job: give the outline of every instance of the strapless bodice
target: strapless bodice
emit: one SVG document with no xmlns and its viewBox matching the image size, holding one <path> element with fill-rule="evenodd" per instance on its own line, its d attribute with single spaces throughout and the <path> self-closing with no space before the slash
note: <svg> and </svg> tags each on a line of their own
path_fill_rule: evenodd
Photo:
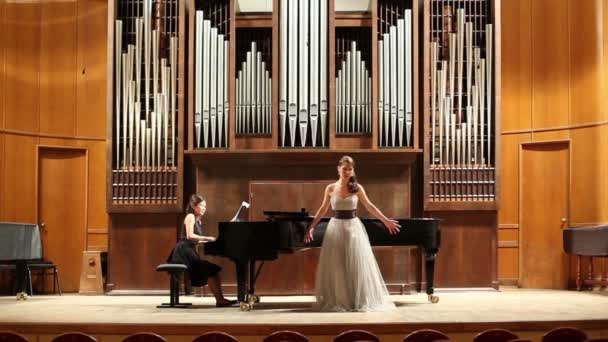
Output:
<svg viewBox="0 0 608 342">
<path fill-rule="evenodd" d="M 348 196 L 343 198 L 336 194 L 331 194 L 331 205 L 333 210 L 353 210 L 357 208 L 358 198 L 357 194 L 352 194 Z"/>
</svg>

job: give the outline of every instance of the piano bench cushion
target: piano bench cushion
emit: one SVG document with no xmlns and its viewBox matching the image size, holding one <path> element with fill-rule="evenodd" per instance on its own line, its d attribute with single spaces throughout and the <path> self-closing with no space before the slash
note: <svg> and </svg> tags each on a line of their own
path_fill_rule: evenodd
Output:
<svg viewBox="0 0 608 342">
<path fill-rule="evenodd" d="M 160 272 L 162 271 L 167 272 L 173 274 L 178 274 L 187 270 L 188 269 L 186 265 L 182 264 L 161 264 L 157 266 L 156 270 Z"/>
</svg>

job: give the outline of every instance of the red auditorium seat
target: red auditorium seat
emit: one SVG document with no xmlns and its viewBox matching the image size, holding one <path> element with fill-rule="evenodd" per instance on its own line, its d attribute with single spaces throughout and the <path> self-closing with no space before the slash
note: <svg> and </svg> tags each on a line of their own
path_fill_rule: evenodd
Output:
<svg viewBox="0 0 608 342">
<path fill-rule="evenodd" d="M 370 332 L 362 330 L 351 330 L 340 334 L 334 338 L 334 342 L 379 342 L 379 338 L 377 336 Z"/>
<path fill-rule="evenodd" d="M 577 328 L 569 327 L 555 328 L 544 334 L 541 340 L 543 342 L 584 342 L 587 338 L 586 334 L 581 330 Z"/>
<path fill-rule="evenodd" d="M 308 338 L 305 336 L 297 332 L 284 330 L 285 331 L 278 331 L 264 338 L 263 342 L 308 342 Z"/>
<path fill-rule="evenodd" d="M 424 329 L 415 331 L 404 337 L 403 342 L 425 342 L 444 341 L 448 341 L 449 337 L 439 331 L 431 329 Z"/>
<path fill-rule="evenodd" d="M 608 338 L 594 338 L 596 339 L 591 339 L 585 341 L 587 342 L 608 342 Z"/>
<path fill-rule="evenodd" d="M 238 341 L 235 337 L 226 333 L 222 332 L 210 332 L 199 336 L 195 338 L 192 342 L 234 342 Z"/>
<path fill-rule="evenodd" d="M 93 337 L 89 335 L 83 333 L 77 332 L 69 332 L 60 335 L 52 339 L 52 342 L 96 342 L 97 340 Z"/>
<path fill-rule="evenodd" d="M 508 330 L 502 329 L 490 329 L 485 331 L 484 331 L 477 335 L 473 340 L 473 342 L 505 342 L 513 340 L 519 338 L 516 334 Z"/>
<path fill-rule="evenodd" d="M 28 342 L 27 338 L 17 333 L 8 331 L 0 331 L 0 342 Z"/>
<path fill-rule="evenodd" d="M 140 332 L 142 333 L 136 333 L 129 336 L 124 339 L 123 342 L 167 342 L 167 340 L 163 337 L 154 333 L 144 332 Z"/>
</svg>

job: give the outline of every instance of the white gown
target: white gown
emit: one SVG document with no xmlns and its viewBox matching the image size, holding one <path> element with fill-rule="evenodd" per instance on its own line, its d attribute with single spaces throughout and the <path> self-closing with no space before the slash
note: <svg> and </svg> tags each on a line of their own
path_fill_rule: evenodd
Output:
<svg viewBox="0 0 608 342">
<path fill-rule="evenodd" d="M 320 311 L 379 311 L 392 309 L 396 306 L 389 298 L 387 289 L 373 253 L 366 230 L 359 218 L 347 219 L 340 219 L 332 218 L 329 222 L 323 240 L 316 277 L 316 304 L 313 308 Z M 331 196 L 332 210 L 349 210 L 356 209 L 358 198 L 356 194 L 343 198 L 335 194 Z"/>
</svg>

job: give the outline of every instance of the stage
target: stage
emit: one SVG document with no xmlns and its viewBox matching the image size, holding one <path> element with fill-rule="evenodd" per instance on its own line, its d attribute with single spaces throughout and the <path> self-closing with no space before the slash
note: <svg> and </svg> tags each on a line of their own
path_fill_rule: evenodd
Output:
<svg viewBox="0 0 608 342">
<path fill-rule="evenodd" d="M 209 331 L 225 331 L 244 341 L 261 341 L 262 337 L 278 330 L 295 330 L 308 336 L 311 341 L 328 341 L 338 333 L 351 329 L 365 329 L 380 335 L 385 341 L 399 341 L 409 332 L 424 328 L 437 329 L 449 335 L 455 341 L 470 341 L 474 335 L 486 329 L 499 327 L 515 331 L 523 338 L 538 340 L 543 333 L 557 326 L 572 326 L 581 328 L 591 337 L 608 337 L 608 291 L 585 292 L 519 289 L 503 287 L 500 291 L 488 290 L 439 290 L 440 303 L 431 304 L 424 293 L 392 297 L 398 308 L 388 312 L 372 312 L 320 313 L 311 310 L 312 296 L 265 296 L 252 312 L 241 312 L 238 307 L 228 308 L 215 308 L 213 299 L 209 297 L 181 296 L 180 301 L 194 303 L 192 309 L 157 309 L 156 305 L 167 300 L 169 296 L 86 296 L 74 295 L 30 297 L 27 301 L 16 301 L 14 297 L 0 297 L 0 330 L 16 330 L 30 337 L 30 341 L 44 342 L 64 331 L 81 331 L 98 337 L 100 341 L 117 341 L 129 334 L 141 331 L 151 331 L 167 337 L 170 341 L 191 341 L 193 337 Z"/>
</svg>

